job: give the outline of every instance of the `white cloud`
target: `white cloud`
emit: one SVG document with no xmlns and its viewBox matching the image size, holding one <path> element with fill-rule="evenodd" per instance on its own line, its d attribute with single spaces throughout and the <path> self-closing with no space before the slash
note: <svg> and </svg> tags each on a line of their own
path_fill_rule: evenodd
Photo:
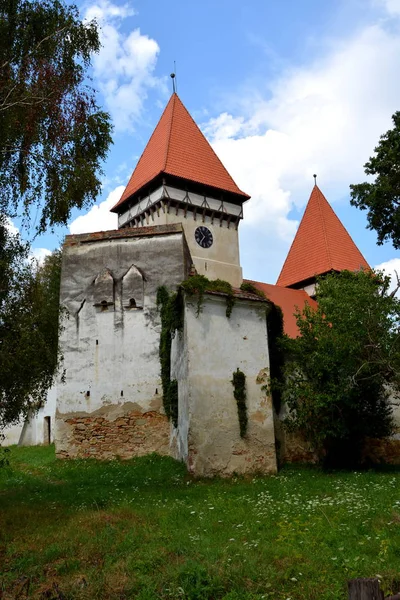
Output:
<svg viewBox="0 0 400 600">
<path fill-rule="evenodd" d="M 42 265 L 46 257 L 51 255 L 52 253 L 49 249 L 45 248 L 32 248 L 31 251 L 30 258 L 35 260 L 40 265 Z"/>
<path fill-rule="evenodd" d="M 400 0 L 386 0 L 386 18 L 368 26 L 347 40 L 336 40 L 310 65 L 286 71 L 265 90 L 248 90 L 241 100 L 241 108 L 238 114 L 223 113 L 202 126 L 217 153 L 242 190 L 250 194 L 253 198 L 245 207 L 245 219 L 242 225 L 242 238 L 247 235 L 246 244 L 252 243 L 250 230 L 262 230 L 269 239 L 269 247 L 275 247 L 279 242 L 286 250 L 297 224 L 287 216 L 293 207 L 302 207 L 308 199 L 313 183 L 312 174 L 317 173 L 320 187 L 331 202 L 349 194 L 349 184 L 364 181 L 363 164 L 368 160 L 382 133 L 392 127 L 391 116 L 399 108 L 400 88 L 400 23 L 396 16 Z M 281 265 L 275 265 L 276 274 Z"/>
<path fill-rule="evenodd" d="M 70 223 L 69 228 L 71 234 L 76 234 L 112 230 L 118 228 L 117 216 L 115 213 L 111 213 L 110 210 L 119 200 L 126 186 L 118 186 L 111 192 L 109 194 L 106 200 L 97 205 L 93 206 L 85 215 L 80 216 Z"/>
<path fill-rule="evenodd" d="M 154 76 L 154 71 L 160 49 L 158 44 L 155 40 L 144 34 L 137 28 L 127 34 L 122 31 L 123 20 L 136 14 L 130 3 L 118 5 L 106 0 L 101 0 L 92 4 L 87 5 L 85 15 L 86 20 L 96 19 L 100 28 L 100 37 L 102 45 L 99 54 L 95 55 L 93 62 L 95 78 L 104 97 L 106 106 L 112 116 L 116 129 L 121 131 L 132 130 L 135 122 L 140 118 L 145 100 L 149 89 L 156 87 L 164 88 L 164 81 Z"/>
<path fill-rule="evenodd" d="M 384 10 L 386 10 L 389 15 L 400 15 L 400 0 L 376 0 L 376 5 L 381 5 Z"/>
<path fill-rule="evenodd" d="M 19 232 L 19 230 L 14 224 L 10 218 L 6 217 L 5 220 L 5 227 L 7 230 L 7 231 L 13 235 L 17 235 Z"/>
<path fill-rule="evenodd" d="M 400 258 L 395 258 L 380 264 L 373 268 L 377 270 L 382 271 L 387 275 L 391 277 L 391 283 L 389 291 L 393 291 L 397 285 L 397 276 L 400 277 Z M 400 297 L 400 290 L 398 290 L 396 296 Z"/>
<path fill-rule="evenodd" d="M 118 5 L 114 4 L 108 0 L 100 0 L 97 4 L 87 5 L 85 13 L 85 19 L 89 21 L 95 19 L 97 22 L 102 23 L 108 19 L 119 18 L 123 19 L 130 16 L 134 16 L 136 12 L 133 7 L 126 3 L 123 5 Z"/>
</svg>

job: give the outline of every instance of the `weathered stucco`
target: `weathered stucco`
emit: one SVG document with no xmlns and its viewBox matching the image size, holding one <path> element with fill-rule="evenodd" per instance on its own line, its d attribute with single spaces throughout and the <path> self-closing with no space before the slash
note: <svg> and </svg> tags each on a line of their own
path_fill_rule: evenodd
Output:
<svg viewBox="0 0 400 600">
<path fill-rule="evenodd" d="M 201 314 L 196 317 L 197 299 L 186 299 L 184 313 L 184 329 L 181 335 L 176 335 L 173 342 L 171 377 L 178 380 L 179 409 L 178 425 L 173 444 L 176 457 L 184 460 L 191 472 L 198 476 L 229 475 L 236 473 L 276 473 L 276 464 L 274 427 L 271 400 L 263 388 L 268 381 L 269 361 L 266 322 L 267 303 L 237 299 L 230 318 L 226 318 L 226 297 L 206 294 Z M 248 425 L 247 435 L 241 439 L 236 401 L 233 395 L 232 377 L 237 368 L 244 372 L 246 381 Z"/>
<path fill-rule="evenodd" d="M 14 445 L 26 446 L 37 445 L 46 445 L 54 441 L 54 431 L 57 391 L 56 384 L 48 390 L 47 397 L 43 399 L 43 406 L 36 412 L 29 415 L 25 420 L 21 419 L 19 423 L 8 426 L 1 432 L 5 437 L 1 443 L 5 446 Z"/>
<path fill-rule="evenodd" d="M 64 362 L 64 383 L 58 386 L 55 442 L 58 457 L 97 456 L 102 458 L 118 455 L 128 457 L 153 451 L 169 452 L 169 424 L 163 412 L 158 349 L 159 344 L 160 322 L 156 304 L 156 294 L 159 286 L 164 285 L 173 290 L 187 276 L 191 263 L 181 226 L 177 225 L 144 230 L 131 230 L 67 237 L 63 253 L 61 296 L 61 303 L 68 311 L 60 341 Z"/>
</svg>

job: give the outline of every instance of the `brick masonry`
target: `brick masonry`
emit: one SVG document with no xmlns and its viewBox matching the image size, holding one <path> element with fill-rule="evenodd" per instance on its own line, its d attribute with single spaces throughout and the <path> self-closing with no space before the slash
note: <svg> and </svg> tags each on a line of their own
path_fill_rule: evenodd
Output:
<svg viewBox="0 0 400 600">
<path fill-rule="evenodd" d="M 126 459 L 147 454 L 152 452 L 156 452 L 162 455 L 170 455 L 169 445 L 170 427 L 167 417 L 158 412 L 152 411 L 144 413 L 132 411 L 113 420 L 99 416 L 85 417 L 81 416 L 65 418 L 64 423 L 69 429 L 69 441 L 68 450 L 60 450 L 57 454 L 57 458 L 91 458 L 108 459 L 118 457 Z"/>
</svg>

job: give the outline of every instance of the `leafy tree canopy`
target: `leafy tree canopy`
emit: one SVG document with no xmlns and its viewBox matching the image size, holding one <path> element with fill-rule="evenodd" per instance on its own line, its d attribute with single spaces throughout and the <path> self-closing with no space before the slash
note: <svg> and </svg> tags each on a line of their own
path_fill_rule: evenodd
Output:
<svg viewBox="0 0 400 600">
<path fill-rule="evenodd" d="M 58 362 L 59 306 L 59 294 L 61 263 L 61 255 L 58 251 L 46 258 L 44 264 L 40 267 L 28 257 L 29 247 L 21 242 L 20 237 L 9 232 L 4 217 L 0 217 L 0 432 L 5 425 L 17 422 L 19 418 L 40 407 L 46 398 L 47 389 L 51 386 Z"/>
<path fill-rule="evenodd" d="M 111 141 L 111 127 L 108 114 L 100 110 L 96 103 L 94 90 L 87 85 L 87 76 L 91 55 L 99 50 L 99 38 L 96 23 L 81 23 L 77 8 L 58 0 L 5 0 L 0 3 L 0 212 L 9 216 L 21 214 L 27 219 L 32 206 L 40 207 L 40 217 L 37 228 L 39 232 L 58 224 L 66 224 L 72 208 L 81 208 L 95 199 L 100 189 L 101 162 L 105 157 Z"/>
<path fill-rule="evenodd" d="M 293 339 L 285 339 L 284 346 L 288 357 L 283 388 L 283 398 L 287 406 L 286 424 L 288 428 L 299 433 L 313 445 L 321 460 L 330 465 L 353 465 L 359 462 L 363 443 L 366 437 L 383 437 L 391 434 L 393 425 L 391 405 L 389 401 L 389 388 L 392 394 L 400 390 L 400 301 L 392 294 L 388 294 L 389 279 L 382 274 L 364 271 L 356 273 L 344 271 L 338 274 L 330 274 L 318 280 L 317 289 L 318 309 L 312 309 L 308 306 L 296 314 L 300 337 Z"/>
<path fill-rule="evenodd" d="M 375 156 L 371 157 L 364 167 L 366 174 L 376 176 L 374 183 L 366 182 L 351 186 L 351 204 L 363 210 L 367 210 L 368 227 L 378 233 L 378 245 L 391 239 L 393 244 L 396 249 L 400 248 L 400 112 L 396 112 L 392 118 L 395 127 L 381 136 L 379 144 L 375 149 Z"/>
</svg>

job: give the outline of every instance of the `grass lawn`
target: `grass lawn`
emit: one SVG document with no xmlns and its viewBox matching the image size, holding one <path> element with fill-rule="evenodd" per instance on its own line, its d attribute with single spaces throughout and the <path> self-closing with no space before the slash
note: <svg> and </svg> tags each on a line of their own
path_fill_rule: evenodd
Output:
<svg viewBox="0 0 400 600">
<path fill-rule="evenodd" d="M 312 468 L 284 468 L 277 477 L 224 480 L 194 480 L 187 475 L 184 466 L 170 459 L 153 455 L 128 462 L 56 461 L 53 447 L 12 448 L 9 468 L 0 469 L 0 599 L 29 598 L 57 600 L 102 598 L 151 600 L 171 598 L 193 600 L 223 599 L 228 600 L 272 599 L 277 600 L 335 600 L 347 598 L 346 580 L 354 577 L 381 576 L 383 590 L 397 592 L 400 588 L 400 471 L 325 474 Z"/>
</svg>

